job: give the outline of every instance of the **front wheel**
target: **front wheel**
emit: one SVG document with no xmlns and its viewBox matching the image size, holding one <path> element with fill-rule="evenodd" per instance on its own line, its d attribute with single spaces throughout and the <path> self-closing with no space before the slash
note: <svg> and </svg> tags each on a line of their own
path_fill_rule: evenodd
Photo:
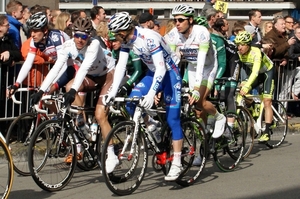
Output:
<svg viewBox="0 0 300 199">
<path fill-rule="evenodd" d="M 145 139 L 144 135 L 140 132 L 138 132 L 136 142 L 134 142 L 133 137 L 135 126 L 134 121 L 122 121 L 114 126 L 106 138 L 103 147 L 103 152 L 101 156 L 102 170 L 103 176 L 107 186 L 113 193 L 121 196 L 124 195 L 128 195 L 134 192 L 140 185 L 145 175 L 147 167 L 148 157 L 147 145 Z M 111 142 L 113 143 L 115 154 L 119 159 L 119 164 L 117 165 L 112 173 L 107 173 L 106 169 L 107 149 Z"/>
<path fill-rule="evenodd" d="M 205 166 L 207 154 L 207 137 L 204 128 L 196 119 L 192 118 L 186 118 L 181 121 L 181 124 L 183 132 L 183 145 L 181 162 L 183 167 L 183 172 L 175 182 L 180 185 L 185 187 L 194 184 L 199 177 Z"/>
<path fill-rule="evenodd" d="M 75 169 L 77 161 L 77 155 L 76 148 L 75 139 L 73 135 L 73 128 L 68 124 L 66 120 L 48 120 L 41 124 L 36 130 L 33 135 L 28 149 L 29 158 L 29 168 L 33 179 L 40 188 L 47 191 L 58 191 L 62 189 L 69 183 L 73 176 Z M 42 137 L 42 141 L 38 140 Z M 70 157 L 71 161 L 67 161 Z"/>
</svg>

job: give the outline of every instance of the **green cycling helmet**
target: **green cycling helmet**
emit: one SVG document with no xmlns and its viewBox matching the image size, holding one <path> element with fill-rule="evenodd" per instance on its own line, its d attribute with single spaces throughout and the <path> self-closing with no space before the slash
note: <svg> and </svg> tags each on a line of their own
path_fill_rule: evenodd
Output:
<svg viewBox="0 0 300 199">
<path fill-rule="evenodd" d="M 194 21 L 199 25 L 201 25 L 207 28 L 208 28 L 208 23 L 206 17 L 202 16 L 201 16 L 194 18 Z"/>
<path fill-rule="evenodd" d="M 108 33 L 109 41 L 113 41 L 116 40 L 115 34 L 113 32 L 109 31 Z"/>
<path fill-rule="evenodd" d="M 246 31 L 242 31 L 238 33 L 234 41 L 235 41 L 236 44 L 250 44 L 252 40 L 252 37 L 250 33 Z"/>
</svg>

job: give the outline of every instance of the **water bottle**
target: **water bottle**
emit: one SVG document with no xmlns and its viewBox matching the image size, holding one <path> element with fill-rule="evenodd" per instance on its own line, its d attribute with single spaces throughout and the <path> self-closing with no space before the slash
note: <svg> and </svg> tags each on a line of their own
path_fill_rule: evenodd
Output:
<svg viewBox="0 0 300 199">
<path fill-rule="evenodd" d="M 77 114 L 77 125 L 78 127 L 84 135 L 85 135 L 86 139 L 90 140 L 91 138 L 91 134 L 89 132 L 89 128 L 87 124 L 86 126 L 83 116 L 83 114 L 79 114 L 78 116 Z"/>
<path fill-rule="evenodd" d="M 159 143 L 161 142 L 161 133 L 159 128 L 154 124 L 150 124 L 147 128 L 148 132 L 151 133 L 156 142 Z"/>
<path fill-rule="evenodd" d="M 91 139 L 92 141 L 96 141 L 98 130 L 98 124 L 95 122 L 93 122 L 90 127 L 91 135 Z"/>
</svg>

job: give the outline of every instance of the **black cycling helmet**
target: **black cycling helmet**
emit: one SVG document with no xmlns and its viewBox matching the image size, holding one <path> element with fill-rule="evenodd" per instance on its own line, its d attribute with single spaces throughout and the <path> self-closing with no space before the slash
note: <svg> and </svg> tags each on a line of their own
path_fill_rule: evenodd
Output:
<svg viewBox="0 0 300 199">
<path fill-rule="evenodd" d="M 30 17 L 26 22 L 27 25 L 29 29 L 35 30 L 39 30 L 44 28 L 47 27 L 48 24 L 48 20 L 46 14 L 42 12 L 38 12 L 34 14 L 30 16 Z"/>
<path fill-rule="evenodd" d="M 94 29 L 91 21 L 89 18 L 84 18 L 78 17 L 80 18 L 77 18 L 74 22 L 72 26 L 73 31 L 77 31 L 89 33 Z"/>
</svg>

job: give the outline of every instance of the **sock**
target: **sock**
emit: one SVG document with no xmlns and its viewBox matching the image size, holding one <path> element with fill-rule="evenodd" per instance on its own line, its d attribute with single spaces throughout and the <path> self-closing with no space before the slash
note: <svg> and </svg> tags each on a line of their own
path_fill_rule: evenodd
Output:
<svg viewBox="0 0 300 199">
<path fill-rule="evenodd" d="M 114 157 L 115 156 L 114 149 L 114 145 L 109 145 L 107 149 L 108 159 L 110 157 Z"/>
<path fill-rule="evenodd" d="M 266 123 L 266 127 L 264 133 L 265 133 L 269 134 L 269 130 L 271 126 L 271 123 Z"/>
<path fill-rule="evenodd" d="M 181 152 L 174 152 L 173 156 L 174 154 L 172 164 L 176 165 L 180 167 L 181 165 Z"/>
<path fill-rule="evenodd" d="M 216 120 L 221 120 L 223 115 L 221 114 L 217 111 L 215 115 L 214 116 Z"/>
</svg>

